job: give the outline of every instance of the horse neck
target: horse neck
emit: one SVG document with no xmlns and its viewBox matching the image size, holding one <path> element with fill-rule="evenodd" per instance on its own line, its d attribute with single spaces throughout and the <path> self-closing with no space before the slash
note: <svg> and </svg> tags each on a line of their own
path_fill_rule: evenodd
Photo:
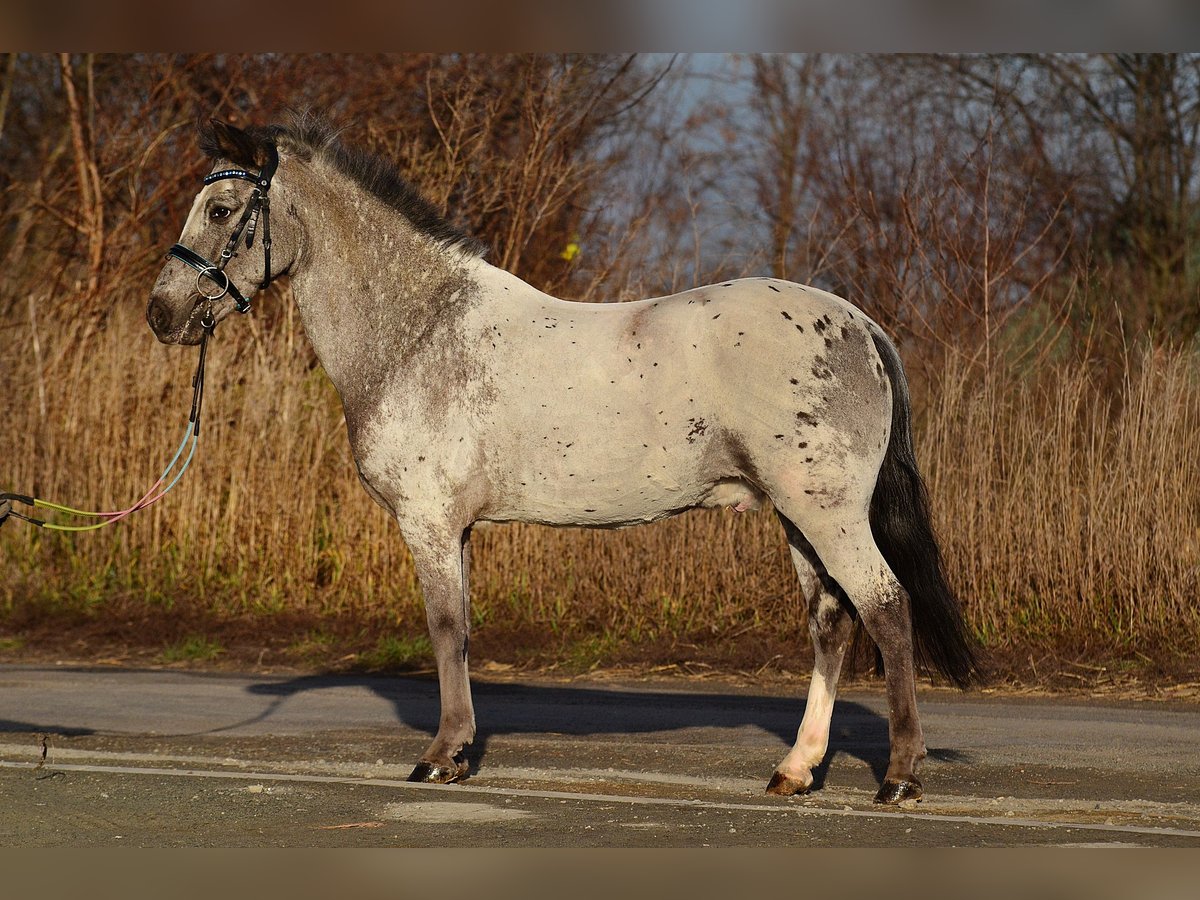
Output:
<svg viewBox="0 0 1200 900">
<path fill-rule="evenodd" d="M 405 216 L 335 172 L 322 179 L 314 174 L 312 187 L 303 191 L 305 204 L 297 213 L 304 233 L 301 249 L 292 270 L 292 285 L 305 329 L 321 363 L 348 407 L 362 408 L 400 374 L 418 367 L 421 354 L 432 343 L 440 341 L 444 349 L 444 332 L 454 331 L 466 309 L 465 297 L 474 296 L 472 274 L 476 261 L 454 248 L 447 248 L 416 229 Z"/>
</svg>

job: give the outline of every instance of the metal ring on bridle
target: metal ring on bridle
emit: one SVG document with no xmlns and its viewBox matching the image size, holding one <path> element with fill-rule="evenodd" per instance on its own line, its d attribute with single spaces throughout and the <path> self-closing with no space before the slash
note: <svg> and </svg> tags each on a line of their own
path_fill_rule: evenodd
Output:
<svg viewBox="0 0 1200 900">
<path fill-rule="evenodd" d="M 229 292 L 230 282 L 228 275 L 222 270 L 214 266 L 209 266 L 197 273 L 196 280 L 196 287 L 197 291 L 201 296 L 210 301 L 219 299 Z M 208 273 L 214 272 L 224 280 L 224 285 L 220 291 L 216 294 L 212 295 L 207 294 L 201 285 L 201 279 L 208 277 L 214 284 L 218 283 L 216 278 Z"/>
</svg>

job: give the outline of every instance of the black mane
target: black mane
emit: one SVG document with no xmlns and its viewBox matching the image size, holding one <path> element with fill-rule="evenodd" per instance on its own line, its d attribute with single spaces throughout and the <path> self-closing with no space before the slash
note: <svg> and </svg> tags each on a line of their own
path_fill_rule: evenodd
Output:
<svg viewBox="0 0 1200 900">
<path fill-rule="evenodd" d="M 340 140 L 340 130 L 325 118 L 311 113 L 295 114 L 287 125 L 250 126 L 240 133 L 244 140 L 238 139 L 242 158 L 231 160 L 239 165 L 260 166 L 266 144 L 284 147 L 304 160 L 318 159 L 328 163 L 368 192 L 405 216 L 418 231 L 447 247 L 455 247 L 475 255 L 483 255 L 487 245 L 448 222 L 411 184 L 401 177 L 392 163 L 360 148 L 345 146 Z M 213 159 L 227 156 L 211 124 L 203 124 L 200 129 L 200 149 Z"/>
</svg>

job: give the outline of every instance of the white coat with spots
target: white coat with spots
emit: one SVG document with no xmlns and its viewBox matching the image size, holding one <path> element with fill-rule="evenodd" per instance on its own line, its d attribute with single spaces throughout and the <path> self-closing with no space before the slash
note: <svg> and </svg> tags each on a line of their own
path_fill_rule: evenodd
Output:
<svg viewBox="0 0 1200 900">
<path fill-rule="evenodd" d="M 610 527 L 649 522 L 696 507 L 729 506 L 741 511 L 770 502 L 783 524 L 807 602 L 817 661 L 797 742 L 767 785 L 776 795 L 806 791 L 826 751 L 837 681 L 853 618 L 858 616 L 883 655 L 893 747 L 879 802 L 898 802 L 922 792 L 914 768 L 926 753 L 915 702 L 914 657 L 963 684 L 975 668 L 959 606 L 945 583 L 912 450 L 907 389 L 896 349 L 874 322 L 847 301 L 814 288 L 768 278 L 741 279 L 632 303 L 578 303 L 552 297 L 484 261 L 473 243 L 450 227 L 380 160 L 345 150 L 325 123 L 304 118 L 290 126 L 242 131 L 216 122 L 203 143 L 218 165 L 261 166 L 265 143 L 277 147 L 280 163 L 271 191 L 274 238 L 271 275 L 289 274 L 307 334 L 343 402 L 356 464 L 367 492 L 396 518 L 419 571 L 439 673 L 442 712 L 439 730 L 412 773 L 415 780 L 448 782 L 468 774 L 463 752 L 476 733 L 467 669 L 469 533 L 475 523 L 508 521 Z M 170 260 L 155 285 L 147 317 L 161 340 L 191 344 L 200 337 L 195 273 Z M 207 186 L 196 199 L 180 242 L 208 255 L 223 246 L 250 186 L 226 181 Z M 246 294 L 263 257 L 247 248 L 225 270 Z M 219 299 L 211 307 L 218 320 L 231 312 L 232 302 Z"/>
</svg>

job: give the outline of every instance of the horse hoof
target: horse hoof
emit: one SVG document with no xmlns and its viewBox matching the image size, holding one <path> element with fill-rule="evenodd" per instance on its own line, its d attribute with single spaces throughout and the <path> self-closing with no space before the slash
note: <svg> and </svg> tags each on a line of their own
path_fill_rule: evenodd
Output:
<svg viewBox="0 0 1200 900">
<path fill-rule="evenodd" d="M 899 781 L 885 780 L 874 799 L 874 803 L 878 804 L 897 805 L 906 800 L 920 801 L 922 794 L 922 785 L 913 775 L 910 779 Z"/>
<path fill-rule="evenodd" d="M 456 760 L 449 766 L 420 761 L 413 770 L 407 779 L 408 782 L 415 782 L 435 784 L 447 784 L 455 782 L 467 775 L 470 766 L 464 761 Z"/>
<path fill-rule="evenodd" d="M 766 789 L 767 794 L 779 796 L 791 796 L 808 793 L 810 785 L 777 771 L 775 771 Z"/>
</svg>

